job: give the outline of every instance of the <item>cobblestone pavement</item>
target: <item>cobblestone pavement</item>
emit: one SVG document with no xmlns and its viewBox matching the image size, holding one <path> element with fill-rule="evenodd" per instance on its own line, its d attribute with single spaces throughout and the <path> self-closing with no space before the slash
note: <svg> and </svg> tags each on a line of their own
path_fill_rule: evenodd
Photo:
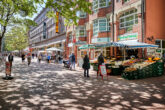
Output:
<svg viewBox="0 0 165 110">
<path fill-rule="evenodd" d="M 160 77 L 148 78 L 148 79 L 128 81 L 123 79 L 119 76 L 110 76 L 108 80 L 105 78 L 102 82 L 101 78 L 96 79 L 96 74 L 91 71 L 90 78 L 84 78 L 83 73 L 81 69 L 77 68 L 76 71 L 71 71 L 64 68 L 60 65 L 50 64 L 45 63 L 39 64 L 34 60 L 28 68 L 27 63 L 22 64 L 21 59 L 16 58 L 13 67 L 13 72 L 14 80 L 3 80 L 4 72 L 0 72 L 0 109 L 5 110 L 131 110 L 165 110 L 165 75 Z"/>
</svg>

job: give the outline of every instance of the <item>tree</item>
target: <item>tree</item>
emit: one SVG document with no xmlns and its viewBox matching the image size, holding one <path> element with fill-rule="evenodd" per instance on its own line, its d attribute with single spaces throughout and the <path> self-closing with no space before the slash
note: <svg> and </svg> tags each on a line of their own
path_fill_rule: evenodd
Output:
<svg viewBox="0 0 165 110">
<path fill-rule="evenodd" d="M 79 18 L 80 17 L 76 16 L 77 12 L 80 11 L 84 12 L 91 13 L 90 7 L 91 5 L 92 4 L 87 1 L 89 0 L 0 0 L 0 27 L 1 25 L 0 34 L 0 47 L 1 49 L 2 38 L 4 37 L 8 27 L 12 26 L 18 23 L 21 23 L 19 17 L 25 17 L 29 16 L 31 17 L 35 12 L 36 14 L 38 6 L 43 6 L 41 5 L 45 4 L 45 7 L 50 9 L 47 15 L 50 17 L 52 17 L 57 18 L 54 12 L 58 11 L 60 15 L 61 16 L 65 18 L 65 20 L 67 23 L 72 22 L 77 25 L 77 21 Z M 31 22 L 31 20 L 27 19 L 25 20 L 27 25 L 32 25 L 35 24 Z"/>
<path fill-rule="evenodd" d="M 15 25 L 15 24 L 20 22 L 20 20 L 18 16 L 24 17 L 28 16 L 32 16 L 33 14 L 33 13 L 37 12 L 36 9 L 35 3 L 33 3 L 33 0 L 0 0 L 0 27 L 1 25 L 0 30 L 1 28 L 0 35 L 0 52 L 1 50 L 2 38 L 4 37 L 6 32 L 8 28 L 9 27 Z M 28 19 L 27 22 L 29 21 Z"/>
<path fill-rule="evenodd" d="M 5 49 L 9 51 L 18 50 L 22 50 L 27 47 L 28 43 L 28 39 L 27 30 L 26 26 L 19 25 L 19 26 L 14 27 L 6 34 L 5 39 Z"/>
</svg>

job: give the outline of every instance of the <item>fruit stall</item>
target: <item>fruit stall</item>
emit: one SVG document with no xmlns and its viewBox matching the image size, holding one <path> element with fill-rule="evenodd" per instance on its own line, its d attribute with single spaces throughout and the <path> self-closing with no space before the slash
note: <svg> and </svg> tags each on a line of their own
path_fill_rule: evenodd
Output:
<svg viewBox="0 0 165 110">
<path fill-rule="evenodd" d="M 158 58 L 156 58 L 152 60 L 151 59 L 143 61 L 144 62 L 139 62 L 135 63 L 130 66 L 126 68 L 125 69 L 122 74 L 122 77 L 125 79 L 132 80 L 137 79 L 141 79 L 150 77 L 154 77 L 163 75 L 164 71 L 164 65 L 163 61 Z"/>
</svg>

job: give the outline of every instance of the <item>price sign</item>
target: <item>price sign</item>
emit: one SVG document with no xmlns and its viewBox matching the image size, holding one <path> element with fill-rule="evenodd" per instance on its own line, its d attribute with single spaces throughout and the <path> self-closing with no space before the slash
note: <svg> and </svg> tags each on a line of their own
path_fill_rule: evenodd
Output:
<svg viewBox="0 0 165 110">
<path fill-rule="evenodd" d="M 107 75 L 107 73 L 105 65 L 100 65 L 100 72 L 102 76 L 103 74 L 103 76 Z"/>
</svg>

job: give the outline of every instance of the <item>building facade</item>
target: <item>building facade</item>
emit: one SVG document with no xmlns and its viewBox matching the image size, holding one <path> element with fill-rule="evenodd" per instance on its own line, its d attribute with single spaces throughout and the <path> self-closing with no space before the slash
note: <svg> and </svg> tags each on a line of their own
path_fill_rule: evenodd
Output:
<svg viewBox="0 0 165 110">
<path fill-rule="evenodd" d="M 137 40 L 138 42 L 142 42 L 159 45 L 159 49 L 161 50 L 161 55 L 165 52 L 164 47 L 165 49 L 165 33 L 164 29 L 165 23 L 163 19 L 165 13 L 164 12 L 164 8 L 163 4 L 165 4 L 165 0 L 90 0 L 88 1 L 92 3 L 92 14 L 88 14 L 81 12 L 79 14 L 80 19 L 78 23 L 78 26 L 71 26 L 67 28 L 66 38 L 67 53 L 67 57 L 72 53 L 76 53 L 77 60 L 82 57 L 82 56 L 88 52 L 89 54 L 90 59 L 94 59 L 97 58 L 98 54 L 101 53 L 107 58 L 111 56 L 112 57 L 121 57 L 122 55 L 122 48 L 114 47 L 110 47 L 94 49 L 86 49 L 80 50 L 79 47 L 85 44 L 103 44 L 109 42 L 120 42 L 132 40 Z M 134 52 L 135 54 L 136 52 L 139 57 L 143 57 L 143 52 L 147 53 L 147 49 L 134 49 L 130 50 L 127 50 L 127 53 Z"/>
<path fill-rule="evenodd" d="M 44 50 L 50 47 L 55 47 L 64 50 L 66 35 L 66 29 L 64 25 L 64 21 L 62 17 L 59 16 L 58 29 L 58 34 L 56 31 L 56 24 L 54 18 L 48 18 L 46 15 L 49 10 L 48 8 L 44 8 L 38 15 L 34 20 L 37 24 L 37 26 L 33 27 L 31 27 L 29 33 L 28 32 L 29 38 L 29 47 L 32 48 L 33 51 Z"/>
</svg>

